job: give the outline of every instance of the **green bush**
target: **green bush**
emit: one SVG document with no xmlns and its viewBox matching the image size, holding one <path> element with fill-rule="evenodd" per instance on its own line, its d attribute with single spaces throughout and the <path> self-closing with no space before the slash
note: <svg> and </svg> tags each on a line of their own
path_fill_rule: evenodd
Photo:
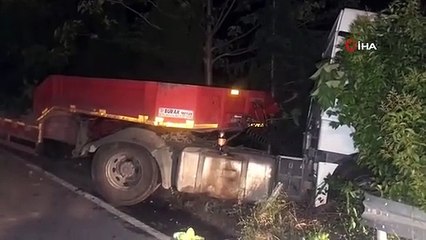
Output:
<svg viewBox="0 0 426 240">
<path fill-rule="evenodd" d="M 352 126 L 357 130 L 353 136 L 355 143 L 359 150 L 360 159 L 359 163 L 371 169 L 378 184 L 385 196 L 426 209 L 426 19 L 419 11 L 419 1 L 394 1 L 384 15 L 380 15 L 373 21 L 359 19 L 352 27 L 353 38 L 362 42 L 375 43 L 378 51 L 356 51 L 352 53 L 340 51 L 335 63 L 326 63 L 322 65 L 312 78 L 317 80 L 317 88 L 313 95 L 324 108 L 336 107 L 340 123 Z M 335 98 L 339 100 L 335 106 Z"/>
</svg>

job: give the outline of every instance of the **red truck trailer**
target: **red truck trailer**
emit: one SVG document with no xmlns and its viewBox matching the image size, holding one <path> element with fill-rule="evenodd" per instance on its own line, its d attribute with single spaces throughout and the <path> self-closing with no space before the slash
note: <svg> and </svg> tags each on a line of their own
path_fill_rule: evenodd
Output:
<svg viewBox="0 0 426 240">
<path fill-rule="evenodd" d="M 270 115 L 275 114 L 278 110 L 276 105 L 268 93 L 260 91 L 241 90 L 150 81 L 139 81 L 54 75 L 48 78 L 35 88 L 33 103 L 33 116 L 25 119 L 0 118 L 0 140 L 2 144 L 37 154 L 48 141 L 57 141 L 73 147 L 72 156 L 76 158 L 90 156 L 92 160 L 92 178 L 97 191 L 108 201 L 116 205 L 132 205 L 144 200 L 160 186 L 167 189 L 174 187 L 180 192 L 208 194 L 213 197 L 246 201 L 256 201 L 270 192 L 274 184 L 276 172 L 276 158 L 257 150 L 237 147 L 225 147 L 223 139 L 213 142 L 203 138 L 204 134 L 217 131 L 222 133 L 242 130 L 250 126 L 262 126 Z"/>
</svg>

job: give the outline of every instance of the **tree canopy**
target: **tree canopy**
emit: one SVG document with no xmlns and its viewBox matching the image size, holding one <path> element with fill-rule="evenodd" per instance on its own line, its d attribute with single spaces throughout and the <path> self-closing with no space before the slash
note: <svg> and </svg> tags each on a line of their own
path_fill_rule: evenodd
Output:
<svg viewBox="0 0 426 240">
<path fill-rule="evenodd" d="M 1 6 L 0 13 L 1 22 L 0 37 L 2 48 L 0 55 L 4 75 L 0 95 L 22 99 L 20 94 L 26 92 L 29 97 L 33 86 L 44 79 L 48 74 L 59 73 L 74 75 L 155 80 L 188 83 L 203 84 L 205 80 L 206 65 L 205 65 L 206 53 L 211 52 L 211 74 L 215 85 L 269 90 L 272 85 L 288 111 L 294 108 L 303 109 L 310 86 L 310 82 L 306 81 L 315 61 L 319 58 L 328 28 L 323 28 L 316 32 L 314 24 L 322 19 L 334 19 L 340 7 L 357 5 L 350 1 L 329 0 L 325 1 L 280 1 L 273 7 L 273 1 L 258 0 L 236 1 L 211 0 L 211 16 L 207 17 L 207 1 L 171 0 L 66 0 L 56 1 L 44 0 L 38 1 L 28 0 L 4 1 Z M 210 51 L 206 47 L 206 33 L 207 23 L 214 25 L 214 32 Z M 272 55 L 274 59 L 274 66 L 270 67 Z M 275 76 L 270 77 L 272 68 Z"/>
</svg>

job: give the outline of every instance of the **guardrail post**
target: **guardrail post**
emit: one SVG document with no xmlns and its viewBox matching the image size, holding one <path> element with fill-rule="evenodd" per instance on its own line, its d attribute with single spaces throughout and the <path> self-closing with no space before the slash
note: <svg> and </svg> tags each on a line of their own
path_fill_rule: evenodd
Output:
<svg viewBox="0 0 426 240">
<path fill-rule="evenodd" d="M 377 240 L 387 240 L 387 233 L 381 230 L 378 230 L 377 228 L 376 232 L 376 236 Z"/>
</svg>

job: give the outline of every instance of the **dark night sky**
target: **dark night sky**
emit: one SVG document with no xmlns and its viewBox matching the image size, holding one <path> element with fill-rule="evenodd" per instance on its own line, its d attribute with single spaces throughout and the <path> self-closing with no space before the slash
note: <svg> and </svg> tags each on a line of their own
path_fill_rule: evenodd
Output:
<svg viewBox="0 0 426 240">
<path fill-rule="evenodd" d="M 379 11 L 387 7 L 391 0 L 361 0 L 361 6 L 357 7 L 360 9 L 367 9 L 371 11 Z M 320 30 L 328 32 L 329 31 L 337 16 L 337 14 L 333 14 L 329 16 L 328 15 L 326 21 L 314 23 L 311 29 L 316 30 Z M 27 36 L 31 35 L 31 31 L 23 31 L 25 34 L 16 33 L 17 36 L 23 35 L 21 36 Z M 10 69 L 10 66 L 2 65 L 0 68 L 4 73 L 4 67 Z M 7 40 L 12 34 L 7 33 L 4 38 Z M 334 3 L 340 0 L 330 0 L 326 2 Z M 131 13 L 128 14 L 134 18 L 135 18 L 135 15 Z M 56 14 L 47 14 L 47 17 L 51 15 L 53 16 Z M 40 31 L 36 34 L 40 34 L 44 31 Z M 276 0 L 279 1 L 289 1 L 287 0 Z M 41 22 L 46 20 L 40 19 Z M 10 56 L 6 59 L 10 60 Z M 15 74 L 15 72 L 11 72 L 11 74 Z M 3 73 L 3 77 L 7 74 Z M 21 21 L 24 22 L 25 18 Z M 265 2 L 270 0 L 264 0 Z M 35 36 L 34 39 L 38 39 Z M 15 66 L 21 66 L 21 64 Z M 51 37 L 49 35 L 47 38 Z M 229 19 L 232 20 L 232 17 Z M 3 20 L 3 24 L 5 24 L 4 22 Z M 19 69 L 15 70 L 18 71 Z M 297 1 L 303 1 L 299 0 Z M 422 1 L 425 2 L 425 0 Z M 6 31 L 3 32 L 6 33 Z"/>
<path fill-rule="evenodd" d="M 365 6 L 372 11 L 378 11 L 382 10 L 388 6 L 391 1 L 389 0 L 363 0 L 362 2 L 361 0 L 361 5 Z"/>
</svg>

